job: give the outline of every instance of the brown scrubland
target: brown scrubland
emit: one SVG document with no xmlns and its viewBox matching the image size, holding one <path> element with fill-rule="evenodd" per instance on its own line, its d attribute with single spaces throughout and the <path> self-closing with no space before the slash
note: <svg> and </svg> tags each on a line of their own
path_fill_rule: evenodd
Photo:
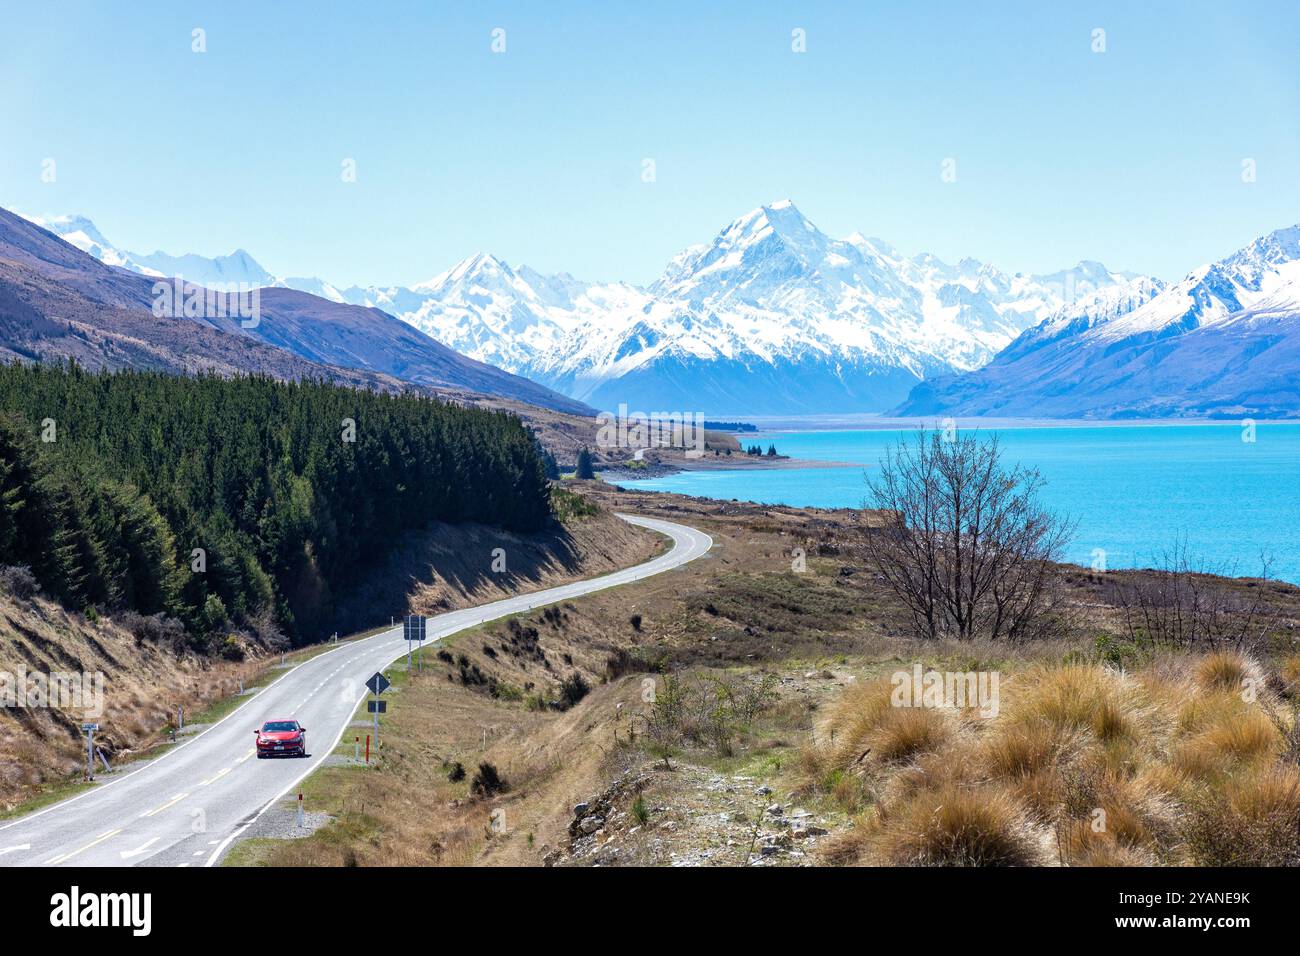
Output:
<svg viewBox="0 0 1300 956">
<path fill-rule="evenodd" d="M 1300 589 L 1269 580 L 1198 577 L 1192 592 L 1213 595 L 1214 624 L 1191 644 L 1138 627 L 1135 594 L 1171 593 L 1163 572 L 1062 570 L 1053 637 L 1020 641 L 917 639 L 908 610 L 862 560 L 861 540 L 886 519 L 877 513 L 775 507 L 625 491 L 599 482 L 564 482 L 597 508 L 658 516 L 704 529 L 716 539 L 710 556 L 663 575 L 458 634 L 427 654 L 424 674 L 399 674 L 377 766 L 352 766 L 349 744 L 307 783 L 306 800 L 331 821 L 306 839 L 251 839 L 235 847 L 227 863 L 289 865 L 1295 865 L 1300 862 L 1300 777 L 1296 723 Z M 891 707 L 895 675 L 919 664 L 927 671 L 998 673 L 998 707 Z M 485 764 L 501 787 L 481 786 Z"/>
</svg>

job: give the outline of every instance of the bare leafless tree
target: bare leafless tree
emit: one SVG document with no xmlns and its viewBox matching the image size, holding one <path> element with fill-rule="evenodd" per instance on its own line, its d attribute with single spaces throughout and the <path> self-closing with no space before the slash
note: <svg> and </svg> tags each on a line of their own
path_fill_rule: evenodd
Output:
<svg viewBox="0 0 1300 956">
<path fill-rule="evenodd" d="M 1266 644 L 1270 635 L 1281 625 L 1279 611 L 1265 598 L 1265 586 L 1248 588 L 1228 580 L 1236 576 L 1236 565 L 1213 565 L 1192 558 L 1186 539 L 1182 537 L 1160 555 L 1152 570 L 1114 573 L 1110 578 L 1109 599 L 1121 611 L 1127 636 L 1135 643 L 1182 647 L 1251 649 Z M 1261 580 L 1269 580 L 1270 562 L 1262 556 Z"/>
<path fill-rule="evenodd" d="M 909 609 L 917 635 L 927 638 L 952 636 L 965 641 L 981 635 L 993 639 L 1022 640 L 1050 633 L 1057 619 L 1057 563 L 1074 527 L 1042 506 L 1038 497 L 1044 482 L 1037 470 L 1004 466 L 998 437 L 920 429 L 912 442 L 904 441 L 888 451 L 874 478 L 868 475 L 868 506 L 886 512 L 890 519 L 866 534 L 865 559 Z"/>
</svg>

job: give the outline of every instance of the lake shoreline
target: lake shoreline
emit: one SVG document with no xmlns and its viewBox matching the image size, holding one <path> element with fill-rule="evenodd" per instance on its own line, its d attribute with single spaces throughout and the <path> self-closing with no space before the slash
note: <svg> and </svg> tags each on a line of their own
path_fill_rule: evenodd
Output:
<svg viewBox="0 0 1300 956">
<path fill-rule="evenodd" d="M 746 434 L 757 437 L 775 433 L 800 433 L 834 431 L 889 431 L 942 428 L 946 422 L 955 422 L 960 430 L 1070 428 L 1117 428 L 1219 426 L 1240 428 L 1247 420 L 1258 426 L 1300 425 L 1300 419 L 1292 418 L 1270 419 L 1225 418 L 1203 419 L 1186 418 L 1174 419 L 1068 419 L 960 416 L 887 417 L 853 413 L 840 415 L 780 416 L 749 416 L 744 419 L 758 430 Z"/>
<path fill-rule="evenodd" d="M 1191 558 L 1207 570 L 1233 577 L 1269 576 L 1300 585 L 1300 553 L 1290 529 L 1300 525 L 1300 501 L 1292 492 L 1300 476 L 1300 430 L 1277 423 L 1234 424 L 1181 421 L 1175 426 L 1109 426 L 983 429 L 985 438 L 997 430 L 1006 464 L 1036 469 L 1044 480 L 1040 496 L 1046 507 L 1079 522 L 1064 560 L 1091 568 L 1147 567 L 1175 546 L 1185 545 Z M 906 427 L 769 433 L 761 439 L 791 456 L 775 468 L 721 468 L 674 469 L 661 475 L 639 472 L 610 472 L 608 480 L 636 491 L 658 491 L 723 500 L 743 500 L 776 507 L 860 508 L 867 492 L 866 482 L 883 458 L 901 442 L 913 441 L 915 434 Z M 824 467 L 843 462 L 852 467 Z M 818 467 L 801 466 L 812 459 Z"/>
<path fill-rule="evenodd" d="M 666 461 L 648 462 L 637 468 L 614 466 L 598 469 L 597 477 L 612 482 L 644 480 L 660 478 L 691 472 L 731 471 L 814 470 L 820 469 L 851 468 L 860 469 L 867 466 L 859 463 L 779 456 L 775 458 L 743 456 L 707 457 L 696 459 L 674 459 Z"/>
</svg>

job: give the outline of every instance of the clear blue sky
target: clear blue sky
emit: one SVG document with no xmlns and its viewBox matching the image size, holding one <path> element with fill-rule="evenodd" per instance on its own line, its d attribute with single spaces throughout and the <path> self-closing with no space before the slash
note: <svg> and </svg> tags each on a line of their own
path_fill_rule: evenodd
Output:
<svg viewBox="0 0 1300 956">
<path fill-rule="evenodd" d="M 585 278 L 648 281 L 685 245 L 706 241 L 731 219 L 764 202 L 791 197 L 811 220 L 836 237 L 858 229 L 907 251 L 982 258 L 1008 270 L 1047 271 L 1087 258 L 1171 278 L 1300 217 L 1300 8 L 1296 2 L 988 3 L 739 3 L 445 4 L 422 2 L 111 3 L 3 2 L 0 36 L 0 204 L 29 213 L 83 213 L 126 250 L 219 254 L 243 246 L 277 275 L 318 275 L 339 283 L 408 283 L 426 279 L 476 250 Z M 791 30 L 806 29 L 807 53 L 791 52 Z M 193 28 L 206 29 L 207 53 L 191 53 Z M 506 29 L 506 53 L 491 53 L 491 30 Z M 357 162 L 357 183 L 340 181 L 345 157 Z M 957 182 L 941 181 L 940 163 L 955 158 Z M 39 179 L 46 157 L 57 162 L 57 183 Z M 1257 182 L 1241 182 L 1245 158 L 1256 160 Z M 1106 53 L 1091 52 L 1096 27 L 1106 29 Z M 656 161 L 656 182 L 640 181 L 645 157 Z"/>
</svg>

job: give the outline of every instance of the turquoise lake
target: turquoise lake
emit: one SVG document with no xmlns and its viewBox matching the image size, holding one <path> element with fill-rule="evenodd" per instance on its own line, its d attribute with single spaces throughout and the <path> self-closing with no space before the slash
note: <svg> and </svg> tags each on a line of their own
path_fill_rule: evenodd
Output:
<svg viewBox="0 0 1300 956">
<path fill-rule="evenodd" d="M 1103 549 L 1107 567 L 1152 566 L 1177 540 L 1185 539 L 1190 554 L 1211 569 L 1242 575 L 1260 574 L 1262 553 L 1271 559 L 1270 575 L 1300 585 L 1300 425 L 1259 423 L 1251 443 L 1240 423 L 1204 425 L 1137 425 L 983 428 L 980 434 L 998 433 L 1006 459 L 1037 468 L 1046 481 L 1043 496 L 1048 506 L 1078 522 L 1066 559 L 1091 566 L 1095 549 Z M 855 467 L 749 471 L 732 470 L 691 472 L 641 481 L 619 481 L 620 485 L 716 498 L 798 506 L 860 507 L 866 498 L 865 466 L 876 466 L 887 448 L 915 435 L 911 430 L 763 431 L 763 448 L 773 441 L 781 454 L 796 458 L 853 463 Z"/>
</svg>

